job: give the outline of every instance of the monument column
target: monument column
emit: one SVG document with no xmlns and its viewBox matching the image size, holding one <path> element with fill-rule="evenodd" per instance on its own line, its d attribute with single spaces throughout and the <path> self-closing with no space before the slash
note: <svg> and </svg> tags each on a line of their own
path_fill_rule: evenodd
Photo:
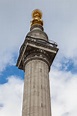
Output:
<svg viewBox="0 0 77 116">
<path fill-rule="evenodd" d="M 25 74 L 24 85 L 23 105 L 22 112 L 22 116 L 51 116 L 51 105 L 50 92 L 49 79 L 49 75 L 50 67 L 58 51 L 57 44 L 53 42 L 51 43 L 49 42 L 47 34 L 44 31 L 43 27 L 42 14 L 40 10 L 37 9 L 33 11 L 32 16 L 33 20 L 31 22 L 31 26 L 30 31 L 27 35 L 24 42 L 21 47 L 20 50 L 19 59 L 18 57 L 17 64 L 18 68 L 24 70 Z"/>
<path fill-rule="evenodd" d="M 50 98 L 49 83 L 49 68 L 47 64 L 43 61 L 39 59 L 35 59 L 37 60 L 32 60 L 28 62 L 25 66 L 25 72 L 26 72 L 25 76 L 24 87 L 23 106 L 23 116 L 30 114 L 30 116 L 51 116 L 50 113 L 51 113 L 50 108 Z"/>
</svg>

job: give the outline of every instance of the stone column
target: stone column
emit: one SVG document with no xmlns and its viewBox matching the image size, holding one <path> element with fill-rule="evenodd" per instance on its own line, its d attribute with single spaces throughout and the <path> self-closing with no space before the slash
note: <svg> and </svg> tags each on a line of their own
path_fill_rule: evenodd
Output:
<svg viewBox="0 0 77 116">
<path fill-rule="evenodd" d="M 24 71 L 25 69 L 25 75 L 24 88 L 23 103 L 22 116 L 51 116 L 51 109 L 50 94 L 49 79 L 49 67 L 47 63 L 39 59 L 33 59 L 35 60 L 30 60 L 30 61 L 26 63 L 25 67 Z"/>
<path fill-rule="evenodd" d="M 39 10 L 37 9 L 32 12 L 32 16 L 31 27 L 29 32 L 26 36 L 24 41 L 20 49 L 19 55 L 16 66 L 20 69 L 25 71 L 24 89 L 23 102 L 22 116 L 51 116 L 51 104 L 50 95 L 49 78 L 49 70 L 58 51 L 57 45 L 55 42 L 51 41 L 50 43 L 47 35 L 44 31 L 43 24 L 42 16 L 42 12 Z"/>
</svg>

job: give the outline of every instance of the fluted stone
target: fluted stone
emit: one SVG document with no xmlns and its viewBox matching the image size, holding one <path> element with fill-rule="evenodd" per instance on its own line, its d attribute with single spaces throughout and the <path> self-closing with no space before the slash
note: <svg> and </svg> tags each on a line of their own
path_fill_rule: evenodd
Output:
<svg viewBox="0 0 77 116">
<path fill-rule="evenodd" d="M 40 60 L 32 60 L 28 62 L 25 66 L 25 79 L 24 84 L 25 82 L 24 87 L 23 106 L 22 116 L 51 116 L 50 102 L 50 98 L 49 83 L 49 68 L 48 66 L 44 61 Z"/>
</svg>

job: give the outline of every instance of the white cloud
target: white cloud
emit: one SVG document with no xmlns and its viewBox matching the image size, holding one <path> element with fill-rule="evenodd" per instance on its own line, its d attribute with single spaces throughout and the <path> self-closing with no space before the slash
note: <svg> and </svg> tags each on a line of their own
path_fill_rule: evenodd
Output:
<svg viewBox="0 0 77 116">
<path fill-rule="evenodd" d="M 77 75 L 75 74 L 70 73 L 72 72 L 65 72 L 58 70 L 52 68 L 51 72 L 50 73 L 50 83 L 51 97 L 52 95 L 51 99 L 51 103 L 52 115 L 55 116 L 76 116 L 77 114 Z M 17 77 L 13 76 L 12 76 L 8 78 L 8 82 L 4 84 L 0 85 L 0 112 L 1 116 L 11 116 L 9 115 L 21 116 L 22 112 L 22 104 L 23 88 L 23 81 Z"/>
<path fill-rule="evenodd" d="M 8 78 L 8 83 L 7 83 L 0 85 L 0 107 L 1 105 L 0 110 L 0 115 L 3 116 L 21 116 L 22 110 L 21 105 L 22 107 L 21 103 L 22 105 L 22 100 L 23 86 L 23 81 L 18 78 L 19 77 L 12 76 Z"/>
<path fill-rule="evenodd" d="M 0 0 L 0 72 L 4 70 L 6 66 L 14 64 L 14 57 L 15 53 L 18 54 L 17 50 L 18 51 L 20 46 L 23 41 L 25 36 L 29 30 L 30 23 L 31 17 L 31 12 L 36 8 L 38 8 L 42 10 L 45 29 L 48 35 L 50 40 L 53 40 L 57 42 L 59 46 L 59 51 L 54 64 L 56 66 L 57 64 L 57 68 L 60 69 L 63 65 L 61 61 L 65 59 L 62 58 L 65 57 L 69 64 L 69 59 L 73 59 L 72 60 L 77 66 L 77 44 L 76 46 L 77 40 L 77 31 L 76 33 L 77 27 L 77 0 L 51 0 L 53 1 L 49 0 L 40 1 L 42 0 L 36 1 L 32 0 L 32 3 L 30 0 L 26 1 L 27 0 L 22 1 L 8 0 Z M 77 79 L 77 75 L 73 74 L 70 72 L 63 72 L 59 70 L 54 70 L 52 69 L 50 76 L 52 100 L 52 110 L 53 116 L 76 116 L 77 112 L 76 109 L 77 105 L 76 101 L 77 95 L 77 85 L 76 87 Z M 2 85 L 0 85 L 0 91 L 1 89 L 0 96 L 0 101 L 1 99 L 0 108 L 0 112 L 1 116 L 9 116 L 16 115 L 20 116 L 21 112 L 21 106 L 22 92 L 22 88 L 23 82 L 19 79 L 11 77 L 8 78 L 8 83 L 6 83 Z M 67 68 L 67 66 L 64 67 Z"/>
<path fill-rule="evenodd" d="M 51 92 L 52 100 L 51 98 L 52 102 L 51 100 L 52 105 L 51 103 L 52 107 L 52 112 L 53 116 L 76 116 L 77 114 L 77 98 L 76 100 L 77 96 L 77 75 L 75 75 L 70 72 L 66 72 L 60 71 L 53 69 L 52 70 L 50 73 L 50 82 Z"/>
<path fill-rule="evenodd" d="M 76 46 L 77 40 L 77 32 L 76 34 L 77 26 L 77 18 L 76 14 L 77 10 L 77 5 L 76 7 L 77 1 L 75 0 L 54 0 L 48 0 L 40 1 L 42 0 L 36 1 L 32 0 L 32 3 L 30 0 L 28 1 L 18 1 L 10 0 L 12 1 L 6 0 L 1 0 L 0 3 L 0 41 L 0 63 L 0 71 L 2 71 L 9 63 L 10 60 L 13 60 L 14 54 L 14 53 L 18 53 L 19 48 L 24 39 L 25 36 L 29 30 L 31 17 L 31 12 L 36 8 L 37 8 L 41 9 L 43 13 L 43 17 L 45 29 L 48 35 L 50 40 L 52 40 L 52 39 L 58 43 L 60 49 L 59 52 L 59 58 L 62 56 L 73 59 L 76 64 L 77 64 L 76 60 L 77 58 L 77 44 Z M 8 51 L 9 55 L 7 53 Z M 5 60 L 6 58 L 6 62 Z M 4 68 L 2 68 L 3 66 Z"/>
<path fill-rule="evenodd" d="M 4 53 L 0 53 L 1 57 L 0 62 L 0 74 L 2 70 L 3 71 L 6 67 L 8 65 L 13 65 L 14 63 L 14 57 L 12 53 L 8 53 L 7 51 L 7 53 L 3 52 Z"/>
</svg>

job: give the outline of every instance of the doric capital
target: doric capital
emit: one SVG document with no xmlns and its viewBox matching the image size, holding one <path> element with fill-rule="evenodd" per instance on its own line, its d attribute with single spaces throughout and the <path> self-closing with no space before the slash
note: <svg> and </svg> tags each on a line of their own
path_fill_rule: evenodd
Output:
<svg viewBox="0 0 77 116">
<path fill-rule="evenodd" d="M 22 46 L 21 45 L 20 53 L 17 63 L 18 68 L 22 69 L 23 71 L 24 69 L 24 67 L 28 61 L 36 59 L 39 59 L 45 61 L 48 65 L 49 67 L 49 69 L 58 51 L 58 48 L 57 47 L 52 45 L 48 42 L 40 39 L 40 42 L 39 39 L 35 39 L 27 38 L 26 39 Z"/>
<path fill-rule="evenodd" d="M 49 55 L 48 56 L 47 52 L 43 51 L 45 50 L 35 48 L 33 49 L 35 50 L 29 51 L 27 55 L 25 54 L 24 53 L 23 64 L 24 68 L 25 66 L 29 61 L 34 60 L 41 60 L 45 62 L 45 64 L 46 62 L 50 70 L 50 64 L 51 66 Z"/>
</svg>

